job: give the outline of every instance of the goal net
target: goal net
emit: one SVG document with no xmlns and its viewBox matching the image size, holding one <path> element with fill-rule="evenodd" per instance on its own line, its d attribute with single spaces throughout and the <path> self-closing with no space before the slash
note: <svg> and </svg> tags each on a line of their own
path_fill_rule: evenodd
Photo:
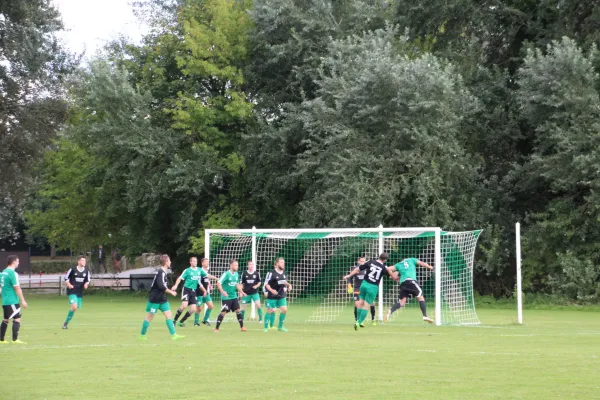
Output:
<svg viewBox="0 0 600 400">
<path fill-rule="evenodd" d="M 240 273 L 244 270 L 248 261 L 253 260 L 263 279 L 272 268 L 278 257 L 284 257 L 286 277 L 293 287 L 287 298 L 290 309 L 287 320 L 313 322 L 333 322 L 348 323 L 354 320 L 353 309 L 354 305 L 353 294 L 348 292 L 348 284 L 342 277 L 349 273 L 360 257 L 375 258 L 385 250 L 389 255 L 388 265 L 393 265 L 406 258 L 416 258 L 435 267 L 434 273 L 422 268 L 417 268 L 417 278 L 427 302 L 429 314 L 435 314 L 436 325 L 478 324 L 473 295 L 473 264 L 476 245 L 481 230 L 462 232 L 445 232 L 437 228 L 380 228 L 361 229 L 224 229 L 206 230 L 205 256 L 209 258 L 212 273 L 218 276 L 229 268 L 229 261 L 233 258 L 239 259 Z M 399 284 L 387 278 L 383 278 L 375 305 L 375 318 L 381 322 L 386 310 L 398 300 Z M 407 307 L 419 307 L 415 299 L 409 299 Z M 397 313 L 393 315 L 397 321 L 403 318 L 402 314 Z M 218 291 L 214 291 L 213 299 L 219 302 Z"/>
</svg>

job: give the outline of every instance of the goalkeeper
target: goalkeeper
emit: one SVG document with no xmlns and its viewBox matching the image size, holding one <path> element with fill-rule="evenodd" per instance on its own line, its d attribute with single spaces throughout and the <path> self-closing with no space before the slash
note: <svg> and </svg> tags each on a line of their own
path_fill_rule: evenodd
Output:
<svg viewBox="0 0 600 400">
<path fill-rule="evenodd" d="M 390 272 L 397 271 L 400 275 L 400 289 L 399 300 L 387 312 L 385 320 L 389 320 L 393 312 L 405 306 L 408 297 L 411 295 L 417 298 L 423 315 L 423 321 L 430 323 L 433 323 L 433 319 L 429 318 L 427 315 L 425 299 L 423 295 L 422 290 L 416 279 L 416 265 L 433 271 L 434 269 L 432 266 L 415 258 L 408 258 L 401 261 L 390 268 Z"/>
<path fill-rule="evenodd" d="M 347 280 L 348 284 L 348 293 L 353 294 L 355 306 L 354 311 L 355 323 L 357 320 L 357 308 L 359 304 L 360 300 L 359 296 L 360 292 L 360 287 L 364 279 L 366 271 L 359 271 L 358 275 L 355 275 Z M 356 265 L 352 267 L 351 272 L 355 269 L 358 269 L 360 265 L 364 264 L 366 261 L 366 257 L 359 257 Z M 375 307 L 373 303 L 370 307 L 372 325 L 376 327 L 375 314 Z"/>
</svg>

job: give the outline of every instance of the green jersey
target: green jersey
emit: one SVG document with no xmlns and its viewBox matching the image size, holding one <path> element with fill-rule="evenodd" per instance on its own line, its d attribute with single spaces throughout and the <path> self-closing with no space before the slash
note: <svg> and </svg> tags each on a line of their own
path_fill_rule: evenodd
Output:
<svg viewBox="0 0 600 400">
<path fill-rule="evenodd" d="M 184 288 L 190 289 L 195 291 L 197 289 L 199 282 L 201 278 L 208 274 L 201 268 L 195 267 L 197 268 L 188 267 L 184 272 L 181 277 L 181 278 L 185 280 L 184 284 Z"/>
<path fill-rule="evenodd" d="M 400 282 L 402 283 L 407 279 L 411 279 L 416 281 L 416 268 L 418 259 L 414 258 L 407 258 L 396 264 L 395 263 L 395 268 L 400 274 Z"/>
<path fill-rule="evenodd" d="M 0 285 L 2 288 L 2 306 L 10 305 L 19 304 L 19 298 L 16 293 L 14 286 L 20 286 L 18 275 L 15 270 L 10 268 L 6 268 L 0 275 Z"/>
<path fill-rule="evenodd" d="M 230 300 L 238 298 L 237 289 L 236 285 L 240 283 L 240 278 L 238 272 L 232 273 L 228 270 L 222 274 L 219 280 L 223 289 L 227 294 L 227 296 L 222 298 L 222 300 Z"/>
</svg>

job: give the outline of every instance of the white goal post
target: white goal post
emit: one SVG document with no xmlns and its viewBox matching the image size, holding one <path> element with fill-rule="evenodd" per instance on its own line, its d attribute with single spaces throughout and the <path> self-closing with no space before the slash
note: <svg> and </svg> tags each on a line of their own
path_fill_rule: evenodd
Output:
<svg viewBox="0 0 600 400">
<path fill-rule="evenodd" d="M 286 261 L 286 273 L 294 289 L 288 296 L 288 303 L 300 306 L 298 314 L 307 322 L 339 322 L 346 323 L 352 320 L 353 295 L 347 291 L 347 283 L 342 278 L 356 263 L 358 257 L 376 258 L 381 252 L 387 252 L 390 257 L 387 265 L 392 265 L 406 258 L 417 258 L 435 267 L 434 273 L 420 268 L 417 276 L 430 310 L 435 310 L 435 321 L 437 325 L 479 324 L 473 297 L 473 264 L 476 245 L 481 230 L 461 232 L 446 232 L 437 227 L 387 228 L 381 226 L 376 228 L 309 229 L 205 229 L 205 257 L 209 258 L 212 273 L 218 276 L 228 268 L 230 258 L 239 259 L 240 271 L 244 270 L 247 261 L 252 260 L 263 277 L 271 270 L 276 259 L 282 256 Z M 397 301 L 399 292 L 397 283 L 385 278 L 380 285 L 378 298 L 376 302 L 376 319 L 381 321 L 387 308 Z M 409 306 L 413 306 L 415 302 L 409 300 Z"/>
</svg>

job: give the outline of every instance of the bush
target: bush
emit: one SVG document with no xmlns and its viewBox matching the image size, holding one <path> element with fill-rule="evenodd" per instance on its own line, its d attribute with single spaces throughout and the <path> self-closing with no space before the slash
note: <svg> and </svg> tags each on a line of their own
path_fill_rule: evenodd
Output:
<svg viewBox="0 0 600 400">
<path fill-rule="evenodd" d="M 72 265 L 70 261 L 35 261 L 31 262 L 32 274 L 38 274 L 41 272 L 44 274 L 59 274 L 65 273 L 70 267 Z"/>
</svg>

